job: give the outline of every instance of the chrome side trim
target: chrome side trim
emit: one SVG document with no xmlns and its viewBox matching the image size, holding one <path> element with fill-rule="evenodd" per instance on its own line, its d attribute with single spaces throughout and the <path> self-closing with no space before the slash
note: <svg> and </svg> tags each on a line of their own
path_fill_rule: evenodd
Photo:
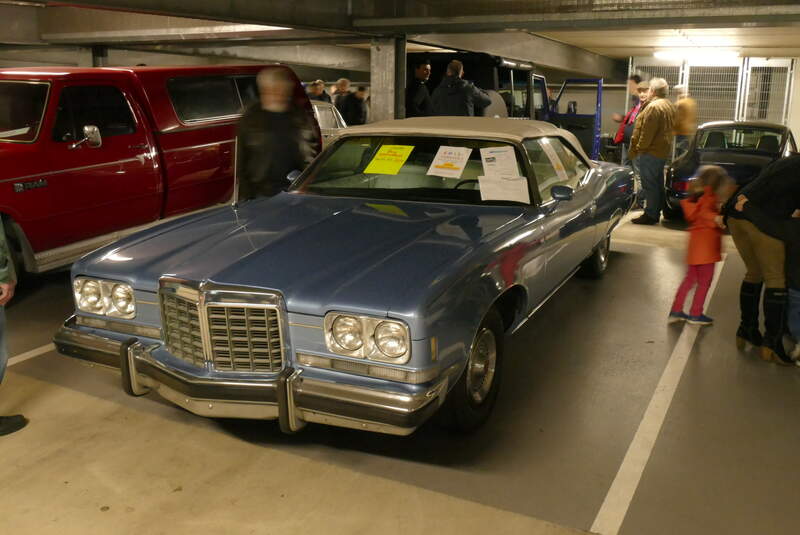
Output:
<svg viewBox="0 0 800 535">
<path fill-rule="evenodd" d="M 162 153 L 166 154 L 183 151 L 189 150 L 193 150 L 211 147 L 224 144 L 233 143 L 237 140 L 233 139 L 228 139 L 221 141 L 208 143 L 189 146 L 179 147 L 163 150 Z"/>
<path fill-rule="evenodd" d="M 135 157 L 84 166 L 82 166 L 73 168 L 50 171 L 1 180 L 0 183 L 19 180 L 24 180 L 30 178 L 35 178 L 47 176 L 51 176 L 71 172 L 81 171 L 120 164 L 141 161 Z"/>
<path fill-rule="evenodd" d="M 148 229 L 163 223 L 169 222 L 179 218 L 212 210 L 226 205 L 228 203 L 221 203 L 212 206 L 158 220 L 138 226 L 91 238 L 49 250 L 34 253 L 34 266 L 33 273 L 40 273 L 51 270 L 70 264 L 79 258 L 99 248 L 136 232 Z"/>
</svg>

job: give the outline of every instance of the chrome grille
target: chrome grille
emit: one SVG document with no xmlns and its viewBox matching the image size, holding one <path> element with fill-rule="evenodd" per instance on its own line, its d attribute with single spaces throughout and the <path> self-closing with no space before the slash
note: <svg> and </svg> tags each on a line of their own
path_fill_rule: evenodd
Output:
<svg viewBox="0 0 800 535">
<path fill-rule="evenodd" d="M 198 366 L 204 366 L 205 361 L 198 306 L 194 302 L 170 293 L 161 292 L 161 301 L 164 341 L 171 354 L 178 358 Z"/>
<path fill-rule="evenodd" d="M 211 356 L 214 369 L 221 371 L 250 372 L 276 372 L 282 368 L 282 356 L 280 326 L 277 309 L 258 306 L 245 307 L 232 304 L 211 304 L 206 308 L 209 325 L 209 334 L 211 345 Z"/>
</svg>

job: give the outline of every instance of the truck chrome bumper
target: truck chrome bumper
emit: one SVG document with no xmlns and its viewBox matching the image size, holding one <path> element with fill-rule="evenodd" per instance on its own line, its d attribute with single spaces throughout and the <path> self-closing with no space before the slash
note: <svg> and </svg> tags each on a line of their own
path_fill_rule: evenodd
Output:
<svg viewBox="0 0 800 535">
<path fill-rule="evenodd" d="M 154 391 L 167 400 L 195 414 L 208 417 L 257 419 L 279 419 L 282 431 L 289 433 L 297 432 L 309 422 L 397 435 L 410 435 L 438 409 L 446 395 L 450 378 L 446 374 L 428 389 L 412 394 L 381 390 L 309 377 L 305 368 L 286 367 L 278 376 L 262 381 L 246 381 L 197 377 L 169 367 L 152 357 L 152 350 L 135 338 L 121 341 L 77 329 L 73 320 L 68 320 L 55 335 L 54 343 L 61 354 L 121 370 L 123 389 L 131 395 L 138 396 Z"/>
</svg>

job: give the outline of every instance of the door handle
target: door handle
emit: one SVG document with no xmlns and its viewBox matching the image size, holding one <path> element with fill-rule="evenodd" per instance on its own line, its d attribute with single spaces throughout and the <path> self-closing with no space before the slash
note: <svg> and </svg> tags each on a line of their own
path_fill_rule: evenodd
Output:
<svg viewBox="0 0 800 535">
<path fill-rule="evenodd" d="M 149 148 L 149 145 L 145 143 L 140 143 L 142 144 L 137 144 L 129 145 L 129 149 L 141 150 Z"/>
</svg>

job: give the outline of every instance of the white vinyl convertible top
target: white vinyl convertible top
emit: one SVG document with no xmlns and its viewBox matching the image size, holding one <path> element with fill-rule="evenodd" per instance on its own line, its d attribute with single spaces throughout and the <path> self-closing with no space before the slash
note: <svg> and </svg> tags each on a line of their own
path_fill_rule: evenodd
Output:
<svg viewBox="0 0 800 535">
<path fill-rule="evenodd" d="M 568 140 L 574 148 L 586 161 L 590 161 L 576 137 L 570 132 L 559 128 L 550 123 L 532 120 L 500 118 L 440 116 L 441 117 L 425 117 L 383 121 L 349 128 L 343 131 L 344 136 L 385 134 L 393 135 L 450 136 L 455 137 L 484 139 L 489 138 L 506 140 L 512 142 L 519 142 L 527 138 L 557 136 Z"/>
</svg>

